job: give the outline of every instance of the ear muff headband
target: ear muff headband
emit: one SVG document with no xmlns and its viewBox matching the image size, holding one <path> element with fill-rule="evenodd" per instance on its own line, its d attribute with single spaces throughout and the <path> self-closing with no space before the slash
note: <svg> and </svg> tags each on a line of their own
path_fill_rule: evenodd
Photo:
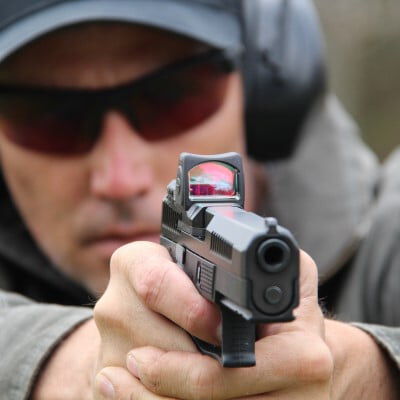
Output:
<svg viewBox="0 0 400 400">
<path fill-rule="evenodd" d="M 326 76 L 324 44 L 318 18 L 311 0 L 242 0 L 243 30 L 245 49 L 243 68 L 246 96 L 246 125 L 248 154 L 258 160 L 271 160 L 289 157 L 295 149 L 303 123 L 314 103 L 324 93 L 326 86 Z"/>
</svg>

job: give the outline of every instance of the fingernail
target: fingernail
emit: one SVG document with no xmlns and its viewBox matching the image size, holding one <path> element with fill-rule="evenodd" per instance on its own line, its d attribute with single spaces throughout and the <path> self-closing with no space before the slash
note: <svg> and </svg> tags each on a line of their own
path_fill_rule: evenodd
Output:
<svg viewBox="0 0 400 400">
<path fill-rule="evenodd" d="M 127 360 L 127 367 L 130 372 L 136 377 L 139 378 L 137 363 L 132 353 L 128 353 Z"/>
<path fill-rule="evenodd" d="M 100 374 L 98 374 L 96 378 L 96 384 L 98 392 L 105 398 L 108 399 L 114 399 L 115 395 L 115 390 L 113 385 L 104 375 Z"/>
</svg>

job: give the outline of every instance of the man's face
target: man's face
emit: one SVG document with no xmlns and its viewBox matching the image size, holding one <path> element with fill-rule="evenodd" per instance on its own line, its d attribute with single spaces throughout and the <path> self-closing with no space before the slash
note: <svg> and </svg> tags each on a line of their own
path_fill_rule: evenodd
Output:
<svg viewBox="0 0 400 400">
<path fill-rule="evenodd" d="M 125 243 L 136 240 L 158 241 L 161 215 L 161 204 L 167 185 L 175 176 L 179 154 L 184 151 L 202 154 L 222 153 L 228 151 L 244 152 L 242 117 L 242 94 L 239 73 L 233 73 L 229 78 L 228 90 L 223 103 L 216 113 L 199 125 L 179 135 L 150 143 L 139 135 L 123 115 L 116 111 L 110 110 L 104 114 L 100 136 L 92 149 L 85 155 L 63 157 L 32 151 L 14 144 L 0 131 L 0 161 L 6 180 L 15 202 L 39 246 L 61 270 L 82 283 L 92 292 L 100 294 L 108 282 L 110 257 L 114 250 Z M 97 88 L 111 87 L 134 79 L 174 61 L 200 51 L 200 46 L 195 42 L 159 31 L 133 25 L 97 24 L 71 28 L 54 33 L 33 43 L 12 57 L 0 69 L 1 83 L 62 87 Z"/>
</svg>

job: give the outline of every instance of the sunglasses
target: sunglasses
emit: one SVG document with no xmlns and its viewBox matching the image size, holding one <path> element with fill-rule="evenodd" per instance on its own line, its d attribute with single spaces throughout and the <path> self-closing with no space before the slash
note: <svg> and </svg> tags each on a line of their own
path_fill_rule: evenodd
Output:
<svg viewBox="0 0 400 400">
<path fill-rule="evenodd" d="M 0 86 L 0 129 L 10 141 L 29 150 L 62 156 L 70 156 L 84 154 L 92 149 L 101 133 L 104 116 L 107 111 L 114 110 L 123 114 L 138 134 L 149 142 L 162 140 L 181 134 L 205 121 L 220 109 L 226 94 L 229 74 L 237 68 L 239 56 L 234 52 L 212 50 L 169 65 L 127 84 L 105 89 L 78 89 L 7 85 Z"/>
</svg>

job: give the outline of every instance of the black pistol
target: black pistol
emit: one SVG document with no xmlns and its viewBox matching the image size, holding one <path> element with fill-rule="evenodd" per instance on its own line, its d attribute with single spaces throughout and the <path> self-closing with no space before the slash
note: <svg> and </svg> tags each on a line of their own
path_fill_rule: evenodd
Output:
<svg viewBox="0 0 400 400">
<path fill-rule="evenodd" d="M 169 251 L 174 260 L 190 278 L 202 296 L 218 305 L 222 316 L 222 340 L 221 347 L 207 343 L 197 338 L 192 338 L 201 351 L 218 359 L 224 367 L 247 367 L 255 365 L 254 345 L 256 338 L 256 323 L 286 322 L 294 320 L 293 311 L 299 304 L 299 251 L 296 241 L 290 232 L 278 224 L 276 218 L 265 218 L 244 210 L 244 176 L 241 157 L 236 153 L 228 153 L 209 156 L 181 153 L 177 176 L 168 186 L 166 196 L 163 201 L 161 234 L 160 241 Z"/>
</svg>

